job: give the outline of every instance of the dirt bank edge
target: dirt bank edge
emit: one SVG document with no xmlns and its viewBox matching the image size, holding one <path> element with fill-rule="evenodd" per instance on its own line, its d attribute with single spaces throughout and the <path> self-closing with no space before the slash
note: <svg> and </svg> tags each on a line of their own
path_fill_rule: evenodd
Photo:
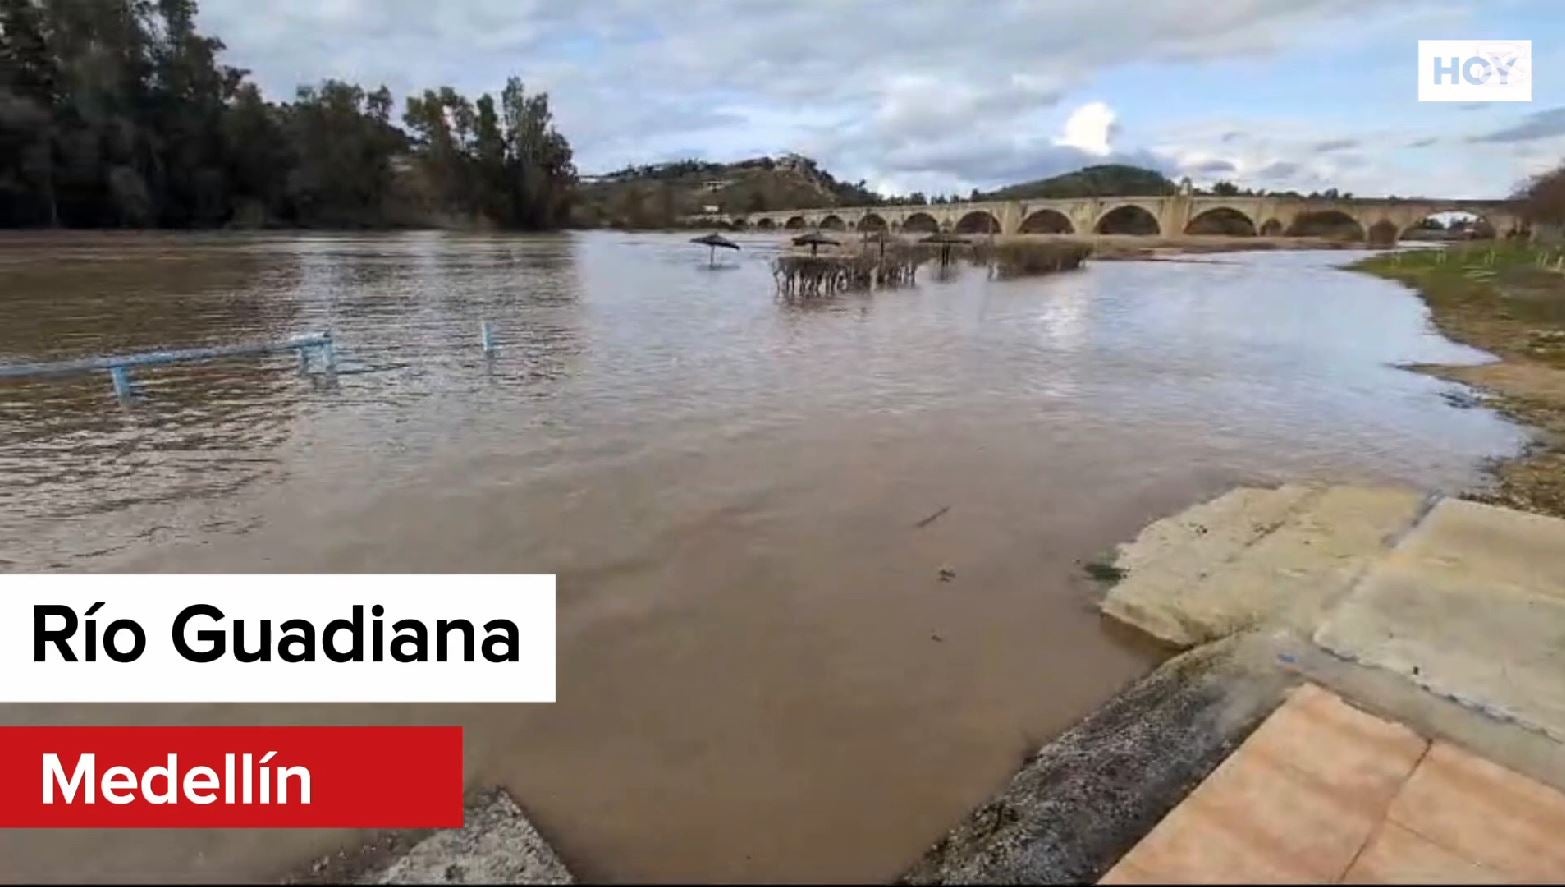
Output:
<svg viewBox="0 0 1565 887">
<path fill-rule="evenodd" d="M 1382 254 L 1353 264 L 1349 268 L 1399 282 L 1413 290 L 1429 308 L 1433 325 L 1448 338 L 1489 352 L 1500 358 L 1498 363 L 1469 366 L 1410 365 L 1403 368 L 1470 386 L 1489 395 L 1480 402 L 1533 429 L 1533 443 L 1511 457 L 1494 460 L 1484 466 L 1493 488 L 1464 491 L 1463 498 L 1556 517 L 1565 517 L 1565 274 L 1556 269 L 1560 248 L 1508 243 Z"/>
</svg>

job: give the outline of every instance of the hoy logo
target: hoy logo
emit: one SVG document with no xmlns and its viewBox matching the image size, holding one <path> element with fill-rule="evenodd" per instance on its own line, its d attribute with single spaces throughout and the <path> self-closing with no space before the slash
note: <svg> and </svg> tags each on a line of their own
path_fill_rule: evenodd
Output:
<svg viewBox="0 0 1565 887">
<path fill-rule="evenodd" d="M 1423 102 L 1530 102 L 1532 98 L 1532 41 L 1422 40 L 1418 42 L 1418 101 Z"/>
</svg>

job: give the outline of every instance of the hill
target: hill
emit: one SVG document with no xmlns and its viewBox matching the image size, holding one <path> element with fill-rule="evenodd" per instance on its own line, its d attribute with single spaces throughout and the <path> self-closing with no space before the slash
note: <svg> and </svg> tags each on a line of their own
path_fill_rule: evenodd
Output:
<svg viewBox="0 0 1565 887">
<path fill-rule="evenodd" d="M 727 164 L 694 160 L 630 167 L 604 175 L 581 177 L 571 220 L 576 227 L 602 227 L 644 228 L 672 226 L 678 217 L 717 207 L 720 212 L 757 212 L 766 210 L 880 203 L 880 198 L 866 189 L 863 182 L 841 183 L 811 159 L 790 153 L 777 158 L 760 157 Z"/>
<path fill-rule="evenodd" d="M 1177 189 L 1176 184 L 1155 170 L 1121 164 L 1105 164 L 1086 167 L 1076 171 L 1042 179 L 1011 185 L 983 195 L 984 199 L 1064 198 L 1091 196 L 1112 196 L 1173 194 Z"/>
<path fill-rule="evenodd" d="M 599 176 L 583 176 L 578 183 L 570 223 L 574 227 L 659 228 L 676 226 L 679 217 L 707 212 L 746 213 L 780 209 L 806 209 L 833 206 L 940 203 L 963 199 L 955 195 L 927 200 L 923 194 L 887 198 L 868 190 L 864 182 L 842 183 L 809 158 L 789 153 L 780 157 L 759 157 L 728 164 L 694 160 L 630 167 Z M 1177 190 L 1175 183 L 1153 169 L 1106 163 L 1043 179 L 1015 184 L 988 193 L 974 192 L 969 199 L 1012 199 L 1171 194 Z"/>
</svg>

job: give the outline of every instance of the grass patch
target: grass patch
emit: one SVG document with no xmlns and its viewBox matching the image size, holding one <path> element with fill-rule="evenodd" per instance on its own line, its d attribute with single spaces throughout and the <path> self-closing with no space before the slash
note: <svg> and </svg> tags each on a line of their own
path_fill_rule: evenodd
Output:
<svg viewBox="0 0 1565 887">
<path fill-rule="evenodd" d="M 1477 367 L 1419 367 L 1430 374 L 1480 387 L 1495 395 L 1493 405 L 1517 420 L 1540 429 L 1538 441 L 1521 456 L 1492 464 L 1489 469 L 1496 482 L 1495 492 L 1476 494 L 1473 498 L 1565 518 L 1565 250 L 1518 243 L 1499 243 L 1386 253 L 1358 262 L 1355 269 L 1403 282 L 1418 291 L 1430 309 L 1434 324 L 1448 338 L 1486 350 L 1502 358 L 1503 364 Z"/>
<path fill-rule="evenodd" d="M 1117 583 L 1127 576 L 1129 572 L 1114 564 L 1118 556 L 1111 551 L 1083 563 L 1083 568 L 1087 575 L 1097 581 L 1110 584 Z"/>
<path fill-rule="evenodd" d="M 1074 242 L 1003 241 L 996 243 L 977 242 L 973 246 L 973 254 L 976 261 L 992 264 L 998 277 L 1005 278 L 1053 273 L 1078 268 L 1093 251 L 1090 245 Z"/>
</svg>

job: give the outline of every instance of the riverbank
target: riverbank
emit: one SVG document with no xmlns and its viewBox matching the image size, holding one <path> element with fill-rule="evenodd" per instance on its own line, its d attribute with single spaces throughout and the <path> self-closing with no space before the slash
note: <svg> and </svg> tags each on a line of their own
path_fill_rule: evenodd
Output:
<svg viewBox="0 0 1565 887">
<path fill-rule="evenodd" d="M 1500 361 L 1476 366 L 1416 365 L 1409 369 L 1474 386 L 1487 394 L 1486 403 L 1539 431 L 1533 444 L 1521 454 L 1489 465 L 1496 489 L 1473 493 L 1472 498 L 1551 516 L 1565 516 L 1565 273 L 1561 264 L 1562 251 L 1521 245 L 1485 244 L 1453 249 L 1388 253 L 1355 263 L 1355 269 L 1404 283 L 1418 292 L 1429 308 L 1434 325 L 1448 338 L 1492 352 Z"/>
<path fill-rule="evenodd" d="M 1501 880 L 1557 879 L 1565 857 L 1544 849 L 1565 804 L 1565 697 L 1556 681 L 1563 655 L 1556 642 L 1565 620 L 1565 521 L 1399 488 L 1285 486 L 1239 489 L 1156 522 L 1117 550 L 1103 615 L 1188 652 L 1174 658 L 1029 758 L 1006 788 L 935 844 L 903 878 L 912 883 L 1242 882 L 1343 880 L 1363 855 L 1379 881 L 1400 882 L 1432 861 L 1460 858 Z M 1382 841 L 1385 822 L 1423 825 L 1421 844 Z M 1439 786 L 1438 813 L 1418 800 Z M 1415 773 L 1426 751 L 1434 764 Z M 1451 779 L 1452 767 L 1471 778 Z"/>
</svg>

